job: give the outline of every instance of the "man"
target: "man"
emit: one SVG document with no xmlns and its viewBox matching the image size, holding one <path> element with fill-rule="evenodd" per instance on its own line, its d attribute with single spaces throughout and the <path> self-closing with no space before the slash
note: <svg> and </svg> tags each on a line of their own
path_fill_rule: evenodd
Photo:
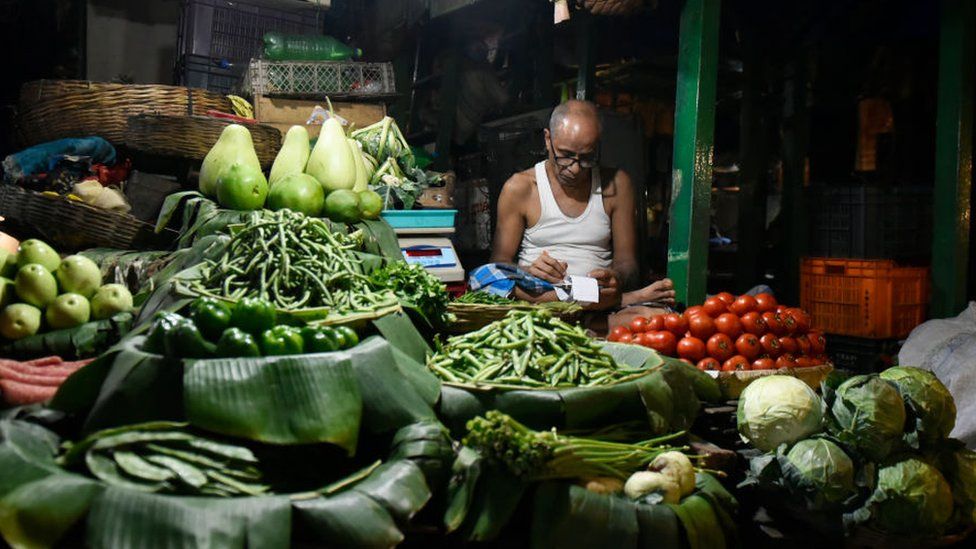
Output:
<svg viewBox="0 0 976 549">
<path fill-rule="evenodd" d="M 548 158 L 534 167 L 513 175 L 504 185 L 500 194 L 492 262 L 517 264 L 534 276 L 553 283 L 563 282 L 569 274 L 596 277 L 600 286 L 600 302 L 591 308 L 604 309 L 650 302 L 674 303 L 673 283 L 666 278 L 638 290 L 638 262 L 636 257 L 635 200 L 631 180 L 624 171 L 600 169 L 598 154 L 601 127 L 597 108 L 589 102 L 570 100 L 556 107 L 544 132 Z M 555 291 L 534 296 L 516 287 L 516 297 L 535 302 L 556 300 Z"/>
</svg>

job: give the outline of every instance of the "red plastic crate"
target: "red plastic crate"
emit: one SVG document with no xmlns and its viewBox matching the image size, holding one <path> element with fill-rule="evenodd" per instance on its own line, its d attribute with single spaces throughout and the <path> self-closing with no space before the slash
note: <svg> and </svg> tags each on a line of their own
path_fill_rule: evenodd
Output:
<svg viewBox="0 0 976 549">
<path fill-rule="evenodd" d="M 908 335 L 913 328 L 924 321 L 929 291 L 929 273 L 926 267 L 900 267 L 890 260 L 802 258 L 800 306 L 810 312 L 815 326 L 828 333 L 870 338 L 900 338 Z"/>
</svg>

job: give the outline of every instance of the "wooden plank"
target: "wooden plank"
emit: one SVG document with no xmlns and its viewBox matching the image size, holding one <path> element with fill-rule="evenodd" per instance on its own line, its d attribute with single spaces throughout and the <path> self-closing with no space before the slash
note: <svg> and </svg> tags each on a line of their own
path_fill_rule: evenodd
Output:
<svg viewBox="0 0 976 549">
<path fill-rule="evenodd" d="M 284 134 L 291 125 L 304 125 L 316 106 L 327 107 L 327 102 L 321 101 L 258 96 L 255 101 L 255 117 L 261 122 L 276 127 Z M 334 112 L 359 128 L 365 127 L 381 120 L 386 114 L 386 106 L 381 103 L 367 103 L 333 102 Z M 319 130 L 319 126 L 307 126 L 311 138 L 317 137 Z"/>
</svg>

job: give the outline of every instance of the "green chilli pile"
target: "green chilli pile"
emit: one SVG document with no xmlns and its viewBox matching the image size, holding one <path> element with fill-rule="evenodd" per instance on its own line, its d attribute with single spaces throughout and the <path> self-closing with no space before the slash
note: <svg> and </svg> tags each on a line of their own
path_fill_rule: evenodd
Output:
<svg viewBox="0 0 976 549">
<path fill-rule="evenodd" d="M 644 374 L 646 370 L 621 366 L 578 326 L 574 326 L 554 317 L 546 310 L 512 310 L 504 318 L 471 333 L 448 338 L 427 361 L 428 368 L 445 381 L 462 384 L 526 387 L 566 387 L 603 385 L 619 381 L 630 376 Z"/>
<path fill-rule="evenodd" d="M 262 478 L 257 459 L 249 449 L 216 441 L 192 434 L 181 423 L 155 422 L 101 431 L 70 447 L 60 462 L 69 467 L 82 464 L 92 475 L 108 484 L 145 492 L 225 497 L 260 495 L 268 491 L 268 486 L 260 483 Z"/>
<path fill-rule="evenodd" d="M 267 211 L 255 212 L 247 222 L 230 228 L 231 239 L 222 257 L 216 261 L 208 261 L 202 280 L 193 282 L 189 288 L 202 294 L 238 300 L 245 297 L 257 297 L 271 302 L 280 310 L 290 311 L 325 308 L 335 315 L 368 312 L 395 304 L 396 298 L 392 292 L 374 289 L 363 267 L 363 260 L 355 254 L 359 244 L 355 235 L 334 231 L 328 222 L 285 209 L 274 212 Z"/>
</svg>

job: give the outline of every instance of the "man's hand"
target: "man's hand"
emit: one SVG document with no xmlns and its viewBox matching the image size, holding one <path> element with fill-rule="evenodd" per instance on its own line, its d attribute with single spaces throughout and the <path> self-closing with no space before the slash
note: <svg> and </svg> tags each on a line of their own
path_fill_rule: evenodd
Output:
<svg viewBox="0 0 976 549">
<path fill-rule="evenodd" d="M 628 292 L 623 296 L 622 303 L 625 306 L 637 303 L 660 303 L 672 306 L 675 302 L 675 294 L 673 283 L 670 279 L 666 278 L 655 282 L 650 285 L 635 291 Z"/>
<path fill-rule="evenodd" d="M 596 269 L 586 275 L 597 280 L 599 287 L 599 302 L 587 305 L 584 309 L 591 310 L 602 310 L 614 308 L 620 305 L 622 296 L 616 274 L 611 269 Z"/>
<path fill-rule="evenodd" d="M 551 283 L 561 283 L 565 278 L 568 265 L 565 261 L 560 261 L 552 257 L 544 250 L 541 254 L 527 269 L 528 273 L 536 277 L 547 281 Z"/>
</svg>

